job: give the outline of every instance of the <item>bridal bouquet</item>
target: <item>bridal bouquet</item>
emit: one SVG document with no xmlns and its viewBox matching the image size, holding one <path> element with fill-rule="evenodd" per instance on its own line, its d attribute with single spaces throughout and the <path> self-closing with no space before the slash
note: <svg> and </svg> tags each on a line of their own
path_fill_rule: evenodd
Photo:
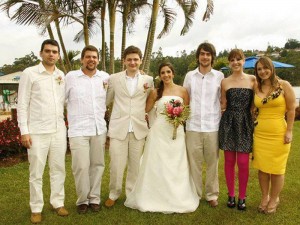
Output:
<svg viewBox="0 0 300 225">
<path fill-rule="evenodd" d="M 165 107 L 163 112 L 161 114 L 165 115 L 166 116 L 166 120 L 173 125 L 174 129 L 173 130 L 173 135 L 172 139 L 175 140 L 177 135 L 177 129 L 179 125 L 183 125 L 185 121 L 189 118 L 190 110 L 189 106 L 184 105 L 180 100 L 177 100 L 171 99 L 169 102 L 165 103 Z"/>
</svg>

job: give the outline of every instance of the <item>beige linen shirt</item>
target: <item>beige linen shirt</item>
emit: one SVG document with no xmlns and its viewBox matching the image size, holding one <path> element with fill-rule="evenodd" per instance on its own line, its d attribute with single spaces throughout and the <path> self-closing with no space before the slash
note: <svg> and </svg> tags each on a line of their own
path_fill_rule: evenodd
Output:
<svg viewBox="0 0 300 225">
<path fill-rule="evenodd" d="M 56 132 L 59 127 L 64 126 L 64 92 L 65 85 L 64 80 L 64 75 L 62 71 L 55 67 L 53 74 L 47 72 L 42 63 L 41 64 L 25 69 L 23 72 L 20 79 L 18 94 L 17 114 L 18 118 L 18 124 L 22 135 L 27 134 L 35 134 L 52 133 Z"/>
</svg>

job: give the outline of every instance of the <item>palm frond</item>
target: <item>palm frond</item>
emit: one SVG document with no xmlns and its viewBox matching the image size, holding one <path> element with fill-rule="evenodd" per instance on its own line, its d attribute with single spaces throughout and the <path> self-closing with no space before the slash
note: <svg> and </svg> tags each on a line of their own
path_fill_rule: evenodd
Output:
<svg viewBox="0 0 300 225">
<path fill-rule="evenodd" d="M 203 16 L 202 20 L 206 22 L 210 19 L 210 17 L 213 13 L 214 6 L 213 1 L 214 0 L 207 0 L 207 5 L 206 10 Z"/>
<path fill-rule="evenodd" d="M 170 32 L 175 21 L 177 14 L 173 9 L 169 8 L 168 8 L 164 6 L 162 9 L 163 14 L 164 18 L 164 26 L 162 30 L 159 34 L 157 38 L 159 39 Z"/>
<path fill-rule="evenodd" d="M 180 34 L 181 35 L 185 35 L 189 30 L 193 23 L 194 16 L 198 5 L 196 0 L 185 1 L 187 0 L 176 0 L 178 4 L 182 9 L 184 14 L 185 20 L 185 22 Z"/>
</svg>

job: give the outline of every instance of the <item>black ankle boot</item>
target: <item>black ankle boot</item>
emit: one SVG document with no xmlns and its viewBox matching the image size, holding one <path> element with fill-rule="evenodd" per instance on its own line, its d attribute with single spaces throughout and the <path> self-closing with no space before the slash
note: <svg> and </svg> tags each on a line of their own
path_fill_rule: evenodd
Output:
<svg viewBox="0 0 300 225">
<path fill-rule="evenodd" d="M 232 197 L 228 196 L 228 198 L 227 207 L 232 208 L 234 208 L 236 206 L 235 197 Z"/>
<path fill-rule="evenodd" d="M 238 210 L 246 210 L 246 208 L 245 199 L 239 199 L 238 202 L 238 207 L 237 205 Z"/>
</svg>

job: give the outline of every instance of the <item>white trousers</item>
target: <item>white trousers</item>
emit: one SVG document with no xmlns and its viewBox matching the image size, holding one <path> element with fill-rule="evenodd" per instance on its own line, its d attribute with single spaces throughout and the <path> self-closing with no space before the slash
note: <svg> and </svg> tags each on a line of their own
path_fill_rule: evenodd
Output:
<svg viewBox="0 0 300 225">
<path fill-rule="evenodd" d="M 110 183 L 109 187 L 110 191 L 109 196 L 110 199 L 114 200 L 118 199 L 122 192 L 122 187 L 124 171 L 128 162 L 127 171 L 126 183 L 125 187 L 126 191 L 126 196 L 131 192 L 135 183 L 137 178 L 140 165 L 140 159 L 142 155 L 145 139 L 137 140 L 132 132 L 129 132 L 125 140 L 110 139 L 110 146 L 109 150 L 110 156 Z"/>
<path fill-rule="evenodd" d="M 42 212 L 44 204 L 42 187 L 43 183 L 43 175 L 45 166 L 48 158 L 51 191 L 50 200 L 51 205 L 55 208 L 64 206 L 64 199 L 65 195 L 64 191 L 65 171 L 66 138 L 66 127 L 62 126 L 56 133 L 46 134 L 31 134 L 32 144 L 31 148 L 26 151 L 28 151 L 29 169 L 30 174 L 29 178 L 30 192 L 30 204 L 31 212 L 36 213 Z"/>
<path fill-rule="evenodd" d="M 105 134 L 93 136 L 70 137 L 70 146 L 72 157 L 72 169 L 75 181 L 76 190 L 77 194 L 77 200 L 76 205 L 87 204 L 100 204 L 101 182 L 105 166 L 105 157 L 104 159 L 105 152 L 106 132 Z"/>
</svg>

